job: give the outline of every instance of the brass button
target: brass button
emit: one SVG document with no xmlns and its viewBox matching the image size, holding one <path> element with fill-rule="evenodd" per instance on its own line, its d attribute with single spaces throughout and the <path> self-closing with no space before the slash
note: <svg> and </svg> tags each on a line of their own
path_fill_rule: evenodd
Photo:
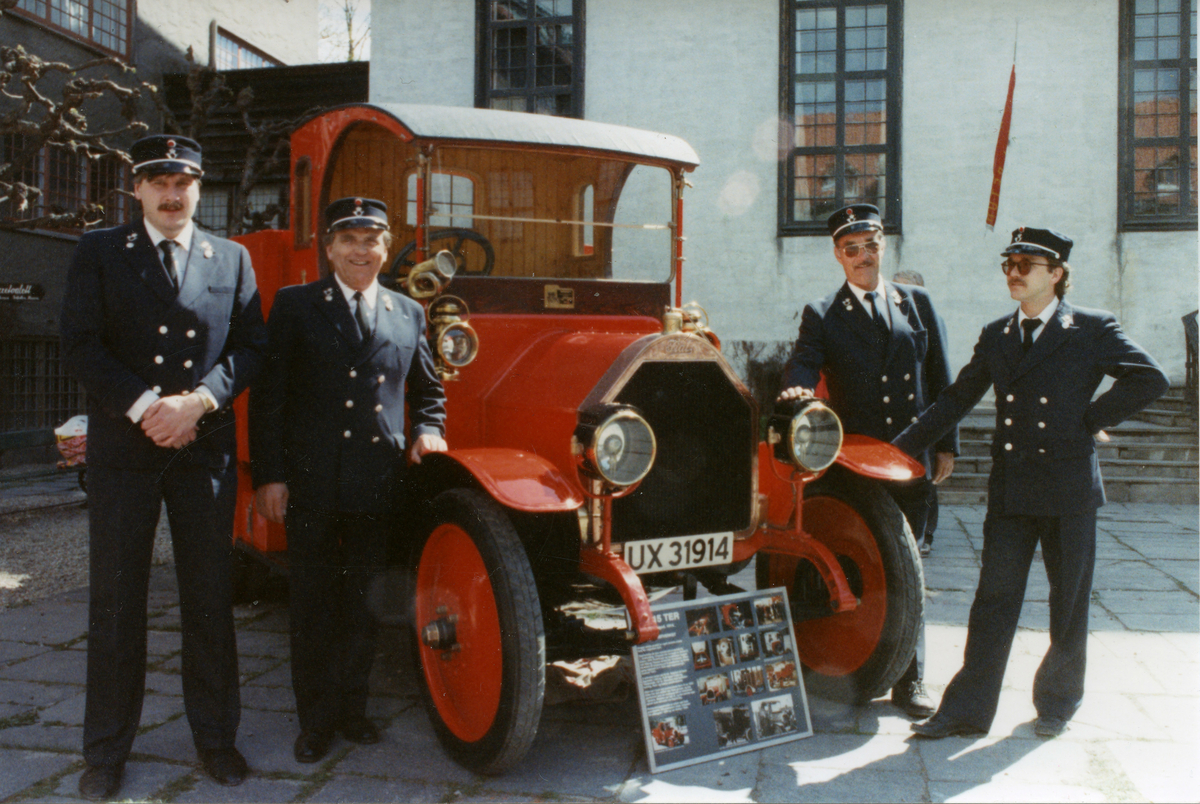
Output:
<svg viewBox="0 0 1200 804">
<path fill-rule="evenodd" d="M 346 430 L 343 434 L 343 438 L 347 439 L 351 438 L 351 432 L 350 430 Z"/>
<path fill-rule="evenodd" d="M 1006 418 L 1003 423 L 1007 426 L 1011 426 L 1012 422 L 1012 418 Z"/>
<path fill-rule="evenodd" d="M 383 384 L 385 381 L 385 375 L 381 374 L 382 375 L 379 375 L 377 379 L 379 384 Z"/>
<path fill-rule="evenodd" d="M 191 339 L 195 338 L 196 334 L 196 330 L 188 330 L 186 333 L 186 337 L 190 339 Z"/>
<path fill-rule="evenodd" d="M 885 375 L 884 374 L 881 378 L 881 380 L 883 383 L 887 383 L 888 381 L 888 377 Z"/>
<path fill-rule="evenodd" d="M 377 404 L 375 407 L 375 412 L 382 412 L 383 408 L 383 404 Z"/>
<path fill-rule="evenodd" d="M 186 360 L 183 364 L 184 368 L 186 368 L 190 369 L 193 365 L 193 361 L 189 359 L 190 360 Z"/>
<path fill-rule="evenodd" d="M 154 361 L 155 363 L 160 365 L 164 362 L 164 358 L 160 355 L 158 355 L 154 357 Z"/>
<path fill-rule="evenodd" d="M 915 395 L 910 393 L 908 396 L 908 400 L 911 401 L 912 401 L 915 399 Z"/>
<path fill-rule="evenodd" d="M 354 404 L 353 400 L 346 400 L 345 405 L 346 408 L 353 408 Z"/>
<path fill-rule="evenodd" d="M 161 394 L 162 389 L 161 388 L 161 387 L 157 385 L 152 387 L 152 392 L 156 394 Z"/>
<path fill-rule="evenodd" d="M 1045 397 L 1041 397 L 1039 401 L 1040 401 L 1041 404 L 1047 404 L 1049 400 Z"/>
<path fill-rule="evenodd" d="M 1045 426 L 1045 422 L 1038 422 L 1038 426 L 1040 429 L 1044 429 L 1046 425 Z"/>
<path fill-rule="evenodd" d="M 887 417 L 885 421 L 886 421 L 886 423 L 890 425 L 892 422 L 893 421 L 891 417 Z"/>
<path fill-rule="evenodd" d="M 1006 401 L 1011 402 L 1015 401 L 1014 400 L 1014 395 L 1010 394 L 1006 396 Z"/>
<path fill-rule="evenodd" d="M 1006 451 L 1010 451 L 1013 449 L 1013 445 L 1010 443 L 1006 443 L 1004 447 Z"/>
<path fill-rule="evenodd" d="M 380 437 L 375 435 L 372 439 L 372 443 L 377 443 L 380 441 Z"/>
<path fill-rule="evenodd" d="M 904 380 L 908 381 L 909 380 L 911 379 L 911 375 L 906 373 L 904 376 Z"/>
<path fill-rule="evenodd" d="M 164 325 L 163 325 L 159 327 L 159 333 L 164 335 L 168 333 L 168 327 Z"/>
<path fill-rule="evenodd" d="M 356 378 L 357 376 L 357 372 L 355 369 L 351 369 L 349 373 L 349 377 L 352 378 Z"/>
<path fill-rule="evenodd" d="M 882 399 L 883 403 L 888 404 L 886 403 L 890 403 L 890 397 L 886 396 L 885 395 Z"/>
</svg>

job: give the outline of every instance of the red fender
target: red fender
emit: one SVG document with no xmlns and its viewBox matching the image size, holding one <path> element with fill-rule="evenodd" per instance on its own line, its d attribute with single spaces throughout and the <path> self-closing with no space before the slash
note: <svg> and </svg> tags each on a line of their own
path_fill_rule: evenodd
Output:
<svg viewBox="0 0 1200 804">
<path fill-rule="evenodd" d="M 925 476 L 924 466 L 893 445 L 864 435 L 848 434 L 843 437 L 843 443 L 836 462 L 857 474 L 879 480 L 905 481 Z"/>
<path fill-rule="evenodd" d="M 542 513 L 574 511 L 584 503 L 582 495 L 568 483 L 552 462 L 536 454 L 508 448 L 477 448 L 454 450 L 437 454 L 437 458 L 444 458 L 452 460 L 469 472 L 488 494 L 503 506 L 532 513 Z"/>
</svg>

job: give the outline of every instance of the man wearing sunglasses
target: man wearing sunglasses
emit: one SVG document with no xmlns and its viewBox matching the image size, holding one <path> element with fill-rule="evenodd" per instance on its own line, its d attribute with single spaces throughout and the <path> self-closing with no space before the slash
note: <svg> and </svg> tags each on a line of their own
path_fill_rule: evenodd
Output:
<svg viewBox="0 0 1200 804">
<path fill-rule="evenodd" d="M 847 279 L 837 291 L 804 307 L 798 338 L 784 371 L 780 401 L 812 397 L 823 377 L 830 407 L 840 416 L 845 432 L 890 441 L 919 416 L 950 380 L 944 324 L 924 288 L 882 281 L 880 270 L 886 247 L 879 210 L 871 204 L 855 204 L 836 211 L 827 221 L 834 245 L 834 255 Z M 957 427 L 950 427 L 936 443 L 934 461 L 924 452 L 927 477 L 910 484 L 888 484 L 887 488 L 907 520 L 916 539 L 924 535 L 930 508 L 930 482 L 939 483 L 951 474 L 958 449 Z M 892 690 L 892 702 L 911 717 L 929 717 L 935 709 L 923 686 L 924 628 L 922 623 L 915 657 Z"/>
<path fill-rule="evenodd" d="M 1001 265 L 1011 297 L 1020 303 L 1018 310 L 985 326 L 969 363 L 924 414 L 892 442 L 915 455 L 973 408 L 990 386 L 994 387 L 997 413 L 984 533 L 983 564 L 969 619 L 963 666 L 948 686 L 935 716 L 911 728 L 926 739 L 986 734 L 996 713 L 1005 668 L 1018 621 L 1034 551 L 1040 543 L 1050 587 L 1050 647 L 1034 678 L 1033 699 L 1038 716 L 1033 730 L 1040 737 L 1060 735 L 1083 699 L 1089 604 L 1095 556 L 1096 509 L 1106 502 L 1094 442 L 1108 439 L 1103 430 L 1119 423 L 1161 396 L 1170 384 L 1157 362 L 1124 334 L 1111 312 L 1073 307 L 1063 297 L 1069 286 L 1071 238 L 1051 230 L 1022 227 L 1014 231 Z M 1115 379 L 1111 389 L 1092 399 L 1105 375 Z"/>
</svg>

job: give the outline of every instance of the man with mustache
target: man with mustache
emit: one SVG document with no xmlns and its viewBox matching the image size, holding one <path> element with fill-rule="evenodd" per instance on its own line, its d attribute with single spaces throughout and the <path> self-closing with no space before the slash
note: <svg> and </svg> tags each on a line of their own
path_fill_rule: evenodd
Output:
<svg viewBox="0 0 1200 804">
<path fill-rule="evenodd" d="M 1088 617 L 1095 552 L 1096 509 L 1106 502 L 1094 442 L 1109 440 L 1104 431 L 1132 415 L 1166 392 L 1169 382 L 1157 362 L 1124 334 L 1111 312 L 1074 307 L 1066 302 L 1073 240 L 1054 230 L 1025 227 L 1015 229 L 1001 265 L 1011 297 L 1020 303 L 1019 309 L 985 326 L 969 363 L 930 408 L 892 442 L 911 454 L 918 454 L 973 408 L 990 386 L 994 387 L 997 412 L 980 578 L 970 614 L 963 666 L 950 683 L 935 716 L 911 727 L 922 738 L 984 735 L 996 714 L 1005 668 L 1019 618 L 1032 559 L 1039 542 L 1050 586 L 1050 647 L 1034 678 L 1035 734 L 1048 738 L 1061 734 L 1083 699 Z M 1115 379 L 1110 390 L 1092 399 L 1105 375 Z"/>
<path fill-rule="evenodd" d="M 830 406 L 838 415 L 846 432 L 889 441 L 923 411 L 949 382 L 949 365 L 945 350 L 945 327 L 925 288 L 882 281 L 879 270 L 887 247 L 878 207 L 857 203 L 834 212 L 827 221 L 834 246 L 834 256 L 843 269 L 846 281 L 837 291 L 804 307 L 797 341 L 784 370 L 780 401 L 812 397 L 823 377 Z M 908 485 L 888 484 L 887 489 L 908 522 L 915 539 L 923 536 L 929 514 L 930 482 L 939 483 L 951 474 L 958 449 L 957 428 L 951 428 L 935 443 L 936 458 L 921 452 L 928 476 Z M 893 704 L 912 717 L 928 717 L 934 708 L 923 686 L 924 624 L 920 623 L 916 655 L 891 692 Z"/>
<path fill-rule="evenodd" d="M 267 336 L 249 253 L 240 245 L 197 230 L 193 223 L 202 172 L 200 145 L 187 137 L 162 135 L 143 138 L 132 145 L 134 196 L 141 204 L 143 217 L 129 224 L 82 235 L 69 270 L 61 319 L 63 362 L 87 391 L 90 560 L 90 595 L 84 751 L 87 766 L 79 781 L 79 792 L 89 800 L 111 799 L 118 792 L 140 719 L 145 684 L 147 600 L 152 550 L 161 508 L 165 500 L 174 550 L 182 630 L 182 682 L 187 719 L 204 770 L 221 785 L 240 785 L 248 771 L 235 745 L 240 709 L 231 583 L 232 531 L 237 475 L 233 400 L 258 373 Z"/>
</svg>

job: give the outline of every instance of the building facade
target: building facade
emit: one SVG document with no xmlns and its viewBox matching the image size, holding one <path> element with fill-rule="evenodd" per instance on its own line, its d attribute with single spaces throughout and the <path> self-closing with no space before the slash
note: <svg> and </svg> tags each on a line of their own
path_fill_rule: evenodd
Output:
<svg viewBox="0 0 1200 804">
<path fill-rule="evenodd" d="M 1013 309 L 997 267 L 1012 230 L 1022 225 L 1054 228 L 1073 236 L 1071 303 L 1114 310 L 1133 337 L 1157 356 L 1175 380 L 1184 377 L 1183 316 L 1197 308 L 1196 0 L 988 0 L 970 4 L 947 0 L 697 0 L 685 3 L 618 0 L 392 0 L 373 9 L 372 101 L 482 106 L 570 115 L 681 135 L 702 158 L 687 196 L 685 298 L 699 300 L 726 344 L 744 342 L 763 354 L 785 348 L 794 339 L 804 303 L 833 291 L 843 278 L 832 252 L 823 217 L 842 204 L 866 200 L 881 207 L 890 238 L 884 276 L 903 270 L 920 272 L 948 325 L 954 366 L 964 365 L 983 324 Z M 995 229 L 986 226 L 998 134 L 1014 63 L 1016 74 L 1009 139 Z M 388 46 L 389 42 L 421 42 L 421 47 Z"/>
<path fill-rule="evenodd" d="M 182 0 L 20 0 L 16 7 L 0 15 L 0 41 L 19 44 L 40 58 L 76 65 L 101 56 L 113 56 L 137 70 L 122 77 L 115 68 L 108 73 L 127 86 L 143 80 L 162 87 L 164 75 L 188 70 L 188 49 L 199 64 L 215 64 L 221 70 L 314 62 L 317 48 L 317 0 L 209 0 L 201 4 Z M 0 230 L 0 301 L 0 434 L 54 427 L 83 409 L 79 387 L 64 377 L 58 363 L 58 319 L 65 273 L 80 232 L 35 230 Z M 133 213 L 130 199 L 119 191 L 129 189 L 128 167 L 114 161 L 90 163 L 59 149 L 45 148 L 22 180 L 42 190 L 41 199 L 24 215 L 35 216 L 53 206 L 69 211 L 82 202 L 97 201 L 106 206 L 106 226 L 125 221 Z M 89 130 L 102 130 L 120 122 L 115 102 L 103 100 L 87 106 Z M 144 93 L 137 114 L 155 132 L 162 130 L 162 117 L 152 100 Z M 35 456 L 10 449 L 0 454 L 0 468 Z M 7 134 L 0 143 L 0 158 L 6 161 L 20 143 Z M 0 215 L 11 218 L 15 211 L 0 204 Z M 128 148 L 133 136 L 112 144 Z"/>
</svg>

